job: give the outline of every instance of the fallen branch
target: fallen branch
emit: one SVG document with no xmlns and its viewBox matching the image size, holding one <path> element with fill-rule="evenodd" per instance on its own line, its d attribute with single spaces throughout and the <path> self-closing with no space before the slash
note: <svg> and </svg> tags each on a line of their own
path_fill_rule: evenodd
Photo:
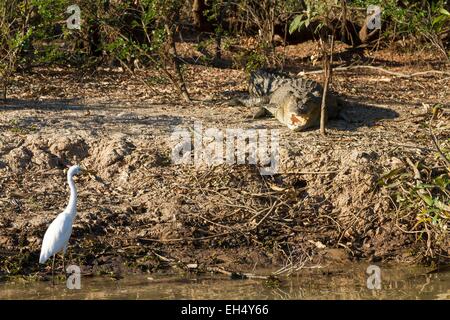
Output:
<svg viewBox="0 0 450 320">
<path fill-rule="evenodd" d="M 142 77 L 138 76 L 137 75 L 124 61 L 119 58 L 117 58 L 120 63 L 130 74 L 136 78 L 153 93 L 155 94 L 159 94 L 156 90 L 149 85 Z"/>
<path fill-rule="evenodd" d="M 209 236 L 200 237 L 196 238 L 192 237 L 179 238 L 169 239 L 162 239 L 142 238 L 138 238 L 138 240 L 145 242 L 155 242 L 166 243 L 173 242 L 194 241 L 202 241 L 209 240 L 215 238 L 233 234 L 241 232 L 245 232 L 243 231 L 233 231 L 231 232 L 227 232 L 213 235 Z"/>
<path fill-rule="evenodd" d="M 232 279 L 261 279 L 266 280 L 271 278 L 275 278 L 272 276 L 268 276 L 256 275 L 251 273 L 231 272 L 218 267 L 206 267 L 206 270 L 210 272 L 222 274 L 229 276 Z"/>
<path fill-rule="evenodd" d="M 281 172 L 284 174 L 291 174 L 308 175 L 322 175 L 331 174 L 335 174 L 341 172 L 338 170 L 334 170 L 332 171 L 291 171 Z"/>
<path fill-rule="evenodd" d="M 333 68 L 333 72 L 338 71 L 343 71 L 355 69 L 368 69 L 380 71 L 394 76 L 405 78 L 409 78 L 413 77 L 426 75 L 431 74 L 450 75 L 450 72 L 436 70 L 432 70 L 417 72 L 410 74 L 386 70 L 386 69 L 379 67 L 367 65 L 358 65 L 354 66 L 339 67 Z M 320 69 L 322 70 L 317 70 L 305 72 L 303 71 L 298 73 L 298 76 L 313 74 L 318 74 L 323 73 L 324 70 Z"/>
</svg>

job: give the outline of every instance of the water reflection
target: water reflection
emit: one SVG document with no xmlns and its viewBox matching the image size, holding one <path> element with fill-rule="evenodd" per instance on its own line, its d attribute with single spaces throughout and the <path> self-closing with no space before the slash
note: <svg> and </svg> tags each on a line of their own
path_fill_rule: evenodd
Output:
<svg viewBox="0 0 450 320">
<path fill-rule="evenodd" d="M 60 282 L 54 287 L 48 282 L 31 282 L 17 281 L 5 283 L 0 283 L 0 299 L 441 299 L 450 300 L 450 272 L 434 273 L 427 274 L 425 269 L 417 268 L 382 268 L 382 290 L 371 290 L 366 287 L 367 274 L 362 266 L 349 269 L 341 270 L 329 270 L 303 271 L 289 278 L 282 278 L 281 284 L 275 287 L 268 285 L 262 280 L 230 280 L 224 277 L 213 275 L 189 275 L 185 277 L 161 275 L 150 275 L 129 276 L 119 281 L 104 277 L 83 277 L 81 290 L 71 290 L 67 289 L 64 282 Z M 268 273 L 260 270 L 259 274 Z"/>
</svg>

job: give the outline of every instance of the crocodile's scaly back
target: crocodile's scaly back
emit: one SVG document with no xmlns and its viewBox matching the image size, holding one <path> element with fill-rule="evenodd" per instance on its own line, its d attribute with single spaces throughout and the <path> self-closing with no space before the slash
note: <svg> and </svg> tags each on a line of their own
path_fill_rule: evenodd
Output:
<svg viewBox="0 0 450 320">
<path fill-rule="evenodd" d="M 251 73 L 249 81 L 249 94 L 254 97 L 259 97 L 268 96 L 272 94 L 276 90 L 287 83 L 293 79 L 287 75 L 280 72 L 270 72 L 263 70 L 258 70 Z"/>
</svg>

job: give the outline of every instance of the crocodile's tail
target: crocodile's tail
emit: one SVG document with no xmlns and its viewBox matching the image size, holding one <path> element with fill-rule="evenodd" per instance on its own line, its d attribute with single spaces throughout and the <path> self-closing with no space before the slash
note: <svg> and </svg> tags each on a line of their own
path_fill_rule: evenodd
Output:
<svg viewBox="0 0 450 320">
<path fill-rule="evenodd" d="M 242 105 L 246 107 L 259 107 L 264 105 L 268 103 L 269 101 L 269 97 L 263 96 L 264 97 L 259 97 L 239 98 L 234 98 L 228 101 L 228 105 Z"/>
</svg>

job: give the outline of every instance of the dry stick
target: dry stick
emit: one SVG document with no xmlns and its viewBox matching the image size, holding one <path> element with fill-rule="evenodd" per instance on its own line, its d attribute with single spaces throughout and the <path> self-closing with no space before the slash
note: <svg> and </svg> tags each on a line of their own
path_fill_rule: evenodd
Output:
<svg viewBox="0 0 450 320">
<path fill-rule="evenodd" d="M 244 205 L 231 203 L 231 198 L 224 195 L 217 191 L 212 189 L 208 189 L 199 187 L 198 189 L 202 191 L 207 191 L 212 192 L 222 197 L 226 200 L 228 201 L 228 203 L 224 203 L 222 202 L 221 204 L 232 207 L 234 207 L 238 208 L 245 209 L 254 213 L 257 213 L 258 211 L 250 207 Z M 183 186 L 177 186 L 182 189 L 186 189 L 191 190 L 191 188 Z"/>
<path fill-rule="evenodd" d="M 158 239 L 144 238 L 140 238 L 138 239 L 142 241 L 155 242 L 165 243 L 170 242 L 195 241 L 202 241 L 209 240 L 215 238 L 229 235 L 233 234 L 240 233 L 244 234 L 254 230 L 266 219 L 276 206 L 276 204 L 281 204 L 284 202 L 279 202 L 275 201 L 271 208 L 269 210 L 267 214 L 253 227 L 246 230 L 236 230 L 228 232 L 207 236 L 197 238 L 189 237 L 182 238 L 168 239 Z"/>
<path fill-rule="evenodd" d="M 321 106 L 320 121 L 320 132 L 323 137 L 326 133 L 325 129 L 325 125 L 326 103 L 326 98 L 329 82 L 329 60 L 327 50 L 323 48 L 322 50 L 323 52 L 323 62 L 324 82 L 323 89 Z M 325 47 L 325 43 L 322 43 L 322 46 Z"/>
<path fill-rule="evenodd" d="M 164 256 L 158 254 L 154 251 L 151 251 L 153 254 L 161 260 L 165 262 L 171 263 L 175 261 L 174 259 L 164 257 Z"/>
<path fill-rule="evenodd" d="M 379 71 L 395 76 L 404 78 L 408 78 L 430 74 L 450 75 L 450 72 L 436 70 L 432 70 L 417 72 L 411 74 L 407 74 L 399 72 L 390 71 L 383 68 L 369 65 L 357 65 L 353 66 L 339 67 L 333 68 L 333 71 L 344 71 L 354 69 L 370 69 Z M 304 75 L 315 74 L 319 74 L 324 72 L 324 70 L 313 70 L 315 71 L 301 72 L 298 74 L 299 76 Z"/>
<path fill-rule="evenodd" d="M 284 174 L 291 174 L 308 175 L 322 175 L 339 173 L 341 171 L 337 170 L 333 170 L 335 171 L 291 171 L 281 172 Z"/>
<path fill-rule="evenodd" d="M 302 256 L 299 262 L 293 262 L 291 257 L 288 257 L 288 261 L 286 265 L 282 267 L 273 273 L 274 276 L 278 276 L 284 273 L 286 273 L 289 275 L 293 274 L 292 273 L 300 270 L 306 268 L 305 266 L 309 259 L 308 258 L 310 257 L 306 256 L 306 257 Z M 322 266 L 314 266 L 312 267 L 308 267 L 311 268 L 319 268 Z"/>
<path fill-rule="evenodd" d="M 264 216 L 252 229 L 256 229 L 272 212 L 276 206 L 279 202 L 280 201 L 276 200 L 268 211 Z M 259 214 L 263 212 L 262 210 L 261 212 L 251 218 L 250 221 L 254 220 Z"/>
<path fill-rule="evenodd" d="M 232 278 L 251 279 L 261 279 L 266 280 L 270 278 L 269 276 L 255 275 L 250 273 L 232 272 L 223 269 L 218 267 L 206 267 L 206 270 L 210 272 L 223 274 L 228 276 Z"/>
<path fill-rule="evenodd" d="M 3 80 L 2 91 L 2 97 L 1 99 L 5 101 L 7 96 L 7 87 L 6 76 Z"/>
<path fill-rule="evenodd" d="M 180 81 L 181 79 L 181 85 L 174 77 L 166 68 L 165 66 L 162 67 L 158 65 L 157 60 L 138 46 L 137 49 L 146 57 L 152 62 L 153 62 L 157 69 L 164 73 L 169 80 L 181 94 L 187 102 L 191 101 L 189 95 L 177 61 L 176 46 L 172 40 L 171 45 L 173 49 L 175 46 L 175 54 L 170 56 L 175 65 L 174 66 L 179 68 L 175 70 L 178 76 L 181 76 Z M 118 36 L 119 35 L 123 40 L 128 41 L 128 39 L 126 36 L 119 32 Z M 173 36 L 171 32 L 172 39 L 173 40 Z"/>
<path fill-rule="evenodd" d="M 326 101 L 329 84 L 331 76 L 332 65 L 332 61 L 334 42 L 334 33 L 331 37 L 331 51 L 329 57 L 327 50 L 327 46 L 323 43 L 324 59 L 324 68 L 325 76 L 323 92 L 321 108 L 320 127 L 320 133 L 324 136 L 326 133 L 325 129 L 326 115 Z"/>
<path fill-rule="evenodd" d="M 239 230 L 237 230 L 234 228 L 226 225 L 220 224 L 211 220 L 200 214 L 188 213 L 188 215 L 202 219 L 207 222 L 213 225 L 233 231 L 239 232 Z M 185 195 L 181 195 L 183 196 L 189 200 L 193 201 L 193 199 Z"/>
<path fill-rule="evenodd" d="M 192 100 L 191 99 L 187 90 L 186 84 L 184 80 L 183 76 L 178 60 L 177 61 L 178 58 L 175 41 L 173 35 L 173 33 L 169 25 L 166 23 L 164 27 L 168 37 L 169 43 L 173 53 L 172 52 L 171 58 L 174 65 L 175 69 L 178 79 L 179 82 L 178 87 L 181 92 L 182 96 L 186 102 L 190 102 Z"/>
<path fill-rule="evenodd" d="M 348 6 L 347 4 L 346 9 L 350 10 L 359 11 L 365 11 L 363 12 L 367 11 L 367 8 L 362 7 Z M 339 9 L 342 9 L 342 5 L 331 5 L 331 7 Z"/>
<path fill-rule="evenodd" d="M 151 91 L 155 94 L 159 94 L 156 90 L 149 85 L 144 79 L 139 76 L 137 76 L 135 72 L 121 59 L 119 58 L 117 58 L 123 67 L 125 67 L 130 74 L 135 77 Z"/>
<path fill-rule="evenodd" d="M 233 232 L 228 232 L 202 237 L 197 238 L 189 237 L 182 238 L 166 239 L 162 239 L 142 238 L 137 238 L 142 241 L 152 242 L 156 242 L 165 243 L 172 242 L 193 241 L 202 241 L 211 239 L 219 237 L 233 234 L 241 232 L 242 231 L 231 231 Z"/>
<path fill-rule="evenodd" d="M 347 5 L 347 0 L 341 0 L 341 4 L 336 6 L 338 8 L 341 10 L 340 17 L 341 21 L 342 19 L 341 26 L 341 37 L 348 38 L 350 41 L 352 46 L 354 46 L 355 45 L 353 36 L 347 25 L 347 21 L 348 21 L 347 17 L 349 16 L 349 9 L 352 8 Z M 352 30 L 356 31 L 354 25 Z"/>
</svg>

